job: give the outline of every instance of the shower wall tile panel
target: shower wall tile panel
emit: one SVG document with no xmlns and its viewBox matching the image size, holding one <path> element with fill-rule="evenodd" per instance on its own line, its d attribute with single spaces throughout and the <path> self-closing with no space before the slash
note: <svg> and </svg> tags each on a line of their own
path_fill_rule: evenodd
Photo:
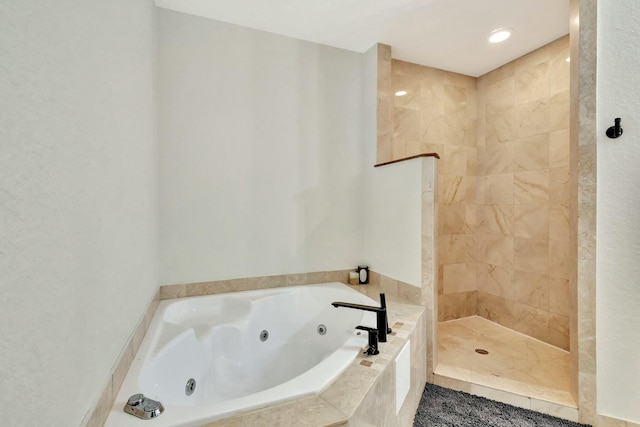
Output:
<svg viewBox="0 0 640 427">
<path fill-rule="evenodd" d="M 575 254 L 571 254 L 571 190 L 569 135 L 569 41 L 568 35 L 476 79 L 471 77 L 392 59 L 390 46 L 380 45 L 378 66 L 378 163 L 434 151 L 440 155 L 437 234 L 438 270 L 438 317 L 440 321 L 477 314 L 565 349 L 569 348 L 570 280 Z M 393 94 L 400 89 L 408 92 L 402 98 Z"/>
<path fill-rule="evenodd" d="M 571 216 L 569 116 L 569 40 L 568 35 L 478 78 L 478 129 L 484 128 L 484 135 L 479 135 L 477 148 L 478 164 L 476 251 L 479 315 L 564 349 L 569 349 L 570 279 L 575 255 L 571 254 Z"/>
</svg>

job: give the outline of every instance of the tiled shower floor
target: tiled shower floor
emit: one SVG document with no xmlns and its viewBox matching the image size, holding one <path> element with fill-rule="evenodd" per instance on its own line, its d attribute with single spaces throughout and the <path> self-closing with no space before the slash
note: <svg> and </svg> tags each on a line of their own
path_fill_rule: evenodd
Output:
<svg viewBox="0 0 640 427">
<path fill-rule="evenodd" d="M 452 379 L 455 383 L 454 388 L 502 401 L 518 406 L 537 410 L 570 419 L 577 415 L 576 406 L 570 393 L 570 360 L 568 352 L 510 330 L 478 316 L 438 323 L 438 351 L 437 355 L 436 378 L 443 382 Z M 485 349 L 489 354 L 478 354 L 475 349 Z"/>
</svg>

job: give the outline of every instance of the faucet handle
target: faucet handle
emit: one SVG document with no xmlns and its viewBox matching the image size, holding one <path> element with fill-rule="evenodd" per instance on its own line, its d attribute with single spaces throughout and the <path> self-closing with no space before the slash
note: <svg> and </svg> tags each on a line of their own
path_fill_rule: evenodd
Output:
<svg viewBox="0 0 640 427">
<path fill-rule="evenodd" d="M 359 325 L 355 329 L 363 330 L 368 332 L 368 347 L 364 354 L 371 355 L 375 355 L 379 354 L 378 347 L 378 331 L 376 328 L 372 328 Z"/>
<path fill-rule="evenodd" d="M 387 309 L 386 308 L 386 298 L 384 293 L 380 293 L 380 298 L 381 308 Z M 389 325 L 388 321 L 388 317 L 386 313 L 385 314 L 385 318 L 387 319 L 386 323 L 387 323 L 387 334 L 388 334 L 392 333 L 392 329 L 388 326 Z"/>
</svg>

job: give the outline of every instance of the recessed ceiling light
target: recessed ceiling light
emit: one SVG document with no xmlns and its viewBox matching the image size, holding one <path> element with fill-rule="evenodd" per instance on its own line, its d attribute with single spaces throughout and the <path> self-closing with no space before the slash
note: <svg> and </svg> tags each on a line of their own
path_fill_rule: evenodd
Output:
<svg viewBox="0 0 640 427">
<path fill-rule="evenodd" d="M 493 31 L 491 33 L 489 37 L 489 42 L 494 43 L 498 43 L 504 41 L 510 37 L 513 31 L 512 29 L 508 28 L 501 28 Z"/>
<path fill-rule="evenodd" d="M 401 90 L 396 92 L 395 91 L 395 96 L 403 96 L 407 95 L 407 91 L 403 90 Z"/>
<path fill-rule="evenodd" d="M 564 60 L 568 63 L 570 63 L 570 57 L 568 57 Z"/>
</svg>

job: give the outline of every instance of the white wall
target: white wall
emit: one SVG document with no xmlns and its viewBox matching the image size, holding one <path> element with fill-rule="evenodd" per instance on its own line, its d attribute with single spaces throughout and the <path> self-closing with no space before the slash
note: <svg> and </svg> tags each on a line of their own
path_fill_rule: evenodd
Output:
<svg viewBox="0 0 640 427">
<path fill-rule="evenodd" d="M 370 268 L 381 274 L 407 283 L 419 287 L 421 286 L 422 190 L 423 167 L 426 160 L 423 157 L 376 168 L 370 167 L 365 173 L 365 201 L 364 256 Z"/>
<path fill-rule="evenodd" d="M 0 423 L 4 426 L 77 426 L 96 402 L 112 366 L 137 321 L 157 289 L 156 151 L 154 132 L 154 20 L 151 0 L 55 1 L 0 1 Z"/>
<path fill-rule="evenodd" d="M 159 123 L 160 159 L 161 284 L 183 283 L 244 277 L 354 268 L 360 260 L 362 231 L 360 190 L 362 181 L 362 55 L 176 12 L 159 9 Z"/>
<path fill-rule="evenodd" d="M 640 57 L 637 28 L 640 16 L 637 0 L 607 0 L 598 2 L 598 45 L 597 112 L 598 121 L 597 194 L 597 367 L 598 413 L 634 422 L 640 423 L 640 183 L 640 99 L 637 91 L 640 86 Z M 605 132 L 616 117 L 621 117 L 624 134 L 615 141 L 606 137 Z"/>
</svg>

